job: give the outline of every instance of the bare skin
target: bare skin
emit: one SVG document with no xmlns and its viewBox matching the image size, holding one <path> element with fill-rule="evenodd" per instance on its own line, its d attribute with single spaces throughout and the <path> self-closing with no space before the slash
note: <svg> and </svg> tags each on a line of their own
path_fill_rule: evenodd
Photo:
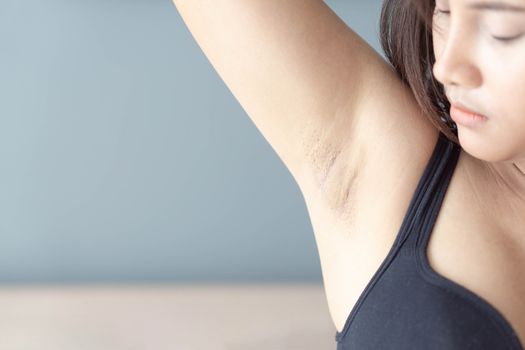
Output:
<svg viewBox="0 0 525 350">
<path fill-rule="evenodd" d="M 525 35 L 525 0 L 496 2 L 500 4 L 514 5 L 517 10 L 478 9 L 474 5 L 480 3 L 464 0 L 437 0 L 433 20 L 433 42 L 436 61 L 433 70 L 435 78 L 443 84 L 450 103 L 460 102 L 477 112 L 488 117 L 488 121 L 476 127 L 468 127 L 458 123 L 458 135 L 461 145 L 464 150 L 484 163 L 485 168 L 489 168 L 498 186 L 494 194 L 509 202 L 510 209 L 506 206 L 497 207 L 510 220 L 508 230 L 515 230 L 517 224 L 525 221 L 525 121 L 525 82 Z M 500 38 L 513 39 L 506 42 Z M 523 236 L 522 231 L 517 234 Z"/>
<path fill-rule="evenodd" d="M 351 309 L 390 249 L 408 208 L 409 203 L 437 140 L 438 132 L 422 113 L 411 92 L 401 82 L 379 54 L 338 18 L 321 0 L 216 0 L 173 0 L 186 24 L 217 71 L 295 178 L 305 199 L 316 239 L 330 314 L 337 330 L 341 331 Z M 485 126 L 475 130 L 458 124 L 458 135 L 463 148 L 429 242 L 427 253 L 431 266 L 438 272 L 488 301 L 507 319 L 525 345 L 525 228 L 525 98 L 525 37 L 503 47 L 490 41 L 490 34 L 509 36 L 525 32 L 525 15 L 466 11 L 467 0 L 438 0 L 437 6 L 451 14 L 434 18 L 441 29 L 435 36 L 436 65 L 433 70 L 435 77 L 444 84 L 451 99 L 465 103 L 492 118 Z M 525 7 L 524 0 L 505 0 Z"/>
<path fill-rule="evenodd" d="M 498 36 L 509 37 L 525 32 L 525 13 L 489 12 L 467 10 L 467 1 L 437 1 L 437 7 L 451 14 L 437 14 L 434 19 L 434 50 L 436 54 L 436 63 L 433 70 L 435 77 L 444 84 L 451 103 L 458 101 L 489 117 L 490 121 L 478 128 L 470 128 L 458 123 L 458 138 L 463 149 L 430 239 L 427 252 L 431 266 L 440 274 L 458 283 L 488 301 L 509 321 L 525 345 L 525 264 L 525 136 L 525 98 L 525 80 L 515 77 L 525 77 L 525 37 L 516 43 L 498 46 L 488 37 L 491 30 Z M 361 176 L 356 189 L 352 193 L 351 201 L 358 204 L 350 208 L 352 221 L 331 219 L 331 212 L 313 204 L 318 198 L 310 200 L 316 228 L 322 233 L 316 235 L 320 251 L 326 265 L 325 282 L 337 329 L 341 330 L 350 311 L 368 282 L 390 249 L 422 172 L 422 165 L 427 163 L 431 153 L 426 153 L 417 160 L 417 165 L 407 170 L 408 182 L 402 183 L 393 177 L 385 178 L 383 170 L 368 162 L 364 167 L 367 176 Z M 392 188 L 391 193 L 385 205 L 386 188 Z M 374 192 L 374 184 L 386 183 Z M 525 1 L 515 2 L 525 7 Z M 361 271 L 354 266 L 363 266 Z"/>
</svg>

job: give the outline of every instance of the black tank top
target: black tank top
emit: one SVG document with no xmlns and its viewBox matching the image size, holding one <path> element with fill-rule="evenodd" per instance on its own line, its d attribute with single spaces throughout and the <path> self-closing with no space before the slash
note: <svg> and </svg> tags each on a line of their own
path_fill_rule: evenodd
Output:
<svg viewBox="0 0 525 350">
<path fill-rule="evenodd" d="M 449 183 L 456 166 L 461 148 L 440 132 L 435 148 L 414 193 L 398 234 L 387 256 L 371 279 L 350 313 L 342 330 L 335 335 L 338 350 L 465 350 L 469 349 L 484 350 L 523 350 L 518 337 L 507 319 L 487 301 L 471 291 L 438 273 L 429 264 L 426 253 L 426 247 Z"/>
</svg>

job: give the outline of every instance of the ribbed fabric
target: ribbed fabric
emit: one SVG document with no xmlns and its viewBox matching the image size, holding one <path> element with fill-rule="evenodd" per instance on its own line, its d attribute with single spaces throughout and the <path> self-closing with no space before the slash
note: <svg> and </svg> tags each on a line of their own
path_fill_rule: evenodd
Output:
<svg viewBox="0 0 525 350">
<path fill-rule="evenodd" d="M 430 266 L 426 252 L 427 244 L 460 154 L 460 147 L 440 133 L 432 155 L 414 193 L 400 229 L 388 254 L 362 293 L 348 317 L 342 331 L 335 334 L 338 350 L 470 350 L 524 350 L 513 328 L 503 315 L 484 299 L 453 281 L 439 274 Z"/>
</svg>

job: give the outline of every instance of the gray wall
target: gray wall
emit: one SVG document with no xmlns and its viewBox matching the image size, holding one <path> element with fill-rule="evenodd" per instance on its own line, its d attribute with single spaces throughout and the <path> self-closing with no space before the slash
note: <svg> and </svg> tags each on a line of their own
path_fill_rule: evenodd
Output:
<svg viewBox="0 0 525 350">
<path fill-rule="evenodd" d="M 170 0 L 37 0 L 0 0 L 0 283 L 98 282 L 111 281 L 241 281 L 300 280 L 321 281 L 321 271 L 312 228 L 302 196 L 291 175 L 242 109 L 198 47 Z M 378 23 L 381 1 L 334 1 L 326 2 L 379 52 Z"/>
</svg>

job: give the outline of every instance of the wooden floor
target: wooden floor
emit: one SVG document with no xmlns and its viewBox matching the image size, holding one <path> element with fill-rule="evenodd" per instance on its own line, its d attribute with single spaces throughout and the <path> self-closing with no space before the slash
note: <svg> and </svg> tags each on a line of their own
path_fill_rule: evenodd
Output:
<svg viewBox="0 0 525 350">
<path fill-rule="evenodd" d="M 0 350 L 11 350 L 187 350 L 334 350 L 336 346 L 334 335 L 336 330 L 330 318 L 324 292 L 320 284 L 268 284 L 250 285 L 242 284 L 160 285 L 41 286 L 0 286 Z"/>
</svg>

